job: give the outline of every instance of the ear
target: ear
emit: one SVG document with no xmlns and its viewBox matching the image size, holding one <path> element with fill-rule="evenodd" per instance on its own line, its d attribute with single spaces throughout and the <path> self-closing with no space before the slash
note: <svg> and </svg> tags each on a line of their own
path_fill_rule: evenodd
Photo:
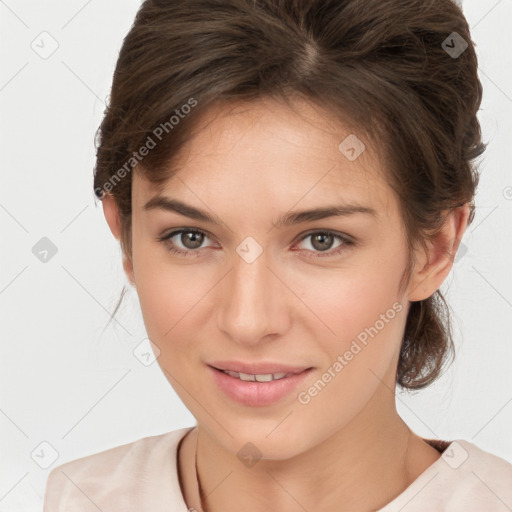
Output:
<svg viewBox="0 0 512 512">
<path fill-rule="evenodd" d="M 427 254 L 423 249 L 415 249 L 415 270 L 409 286 L 408 298 L 411 302 L 423 300 L 429 297 L 439 289 L 452 268 L 454 260 L 462 238 L 467 227 L 467 223 L 470 212 L 469 206 L 466 204 L 444 213 L 446 217 L 442 227 L 438 234 L 431 240 L 427 241 L 428 250 Z"/>
<path fill-rule="evenodd" d="M 110 193 L 105 193 L 102 199 L 103 213 L 104 211 L 105 218 L 114 237 L 119 241 L 121 237 L 122 230 L 119 210 L 116 201 Z M 135 278 L 132 259 L 123 253 L 123 268 L 131 284 L 135 286 Z"/>
</svg>

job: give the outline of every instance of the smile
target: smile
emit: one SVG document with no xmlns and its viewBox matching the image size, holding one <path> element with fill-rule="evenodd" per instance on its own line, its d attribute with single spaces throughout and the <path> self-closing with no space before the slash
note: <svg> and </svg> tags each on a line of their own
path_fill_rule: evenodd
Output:
<svg viewBox="0 0 512 512">
<path fill-rule="evenodd" d="M 209 371 L 217 388 L 222 394 L 222 396 L 227 397 L 231 400 L 243 405 L 253 407 L 259 407 L 268 406 L 287 398 L 291 400 L 294 396 L 292 392 L 296 389 L 313 370 L 313 368 L 308 368 L 298 372 L 287 373 L 283 372 L 259 374 L 251 374 L 227 370 L 223 370 L 207 365 Z"/>
<path fill-rule="evenodd" d="M 237 378 L 241 380 L 250 382 L 251 381 L 264 382 L 268 382 L 274 380 L 278 380 L 293 374 L 282 373 L 268 374 L 250 374 L 235 372 L 236 371 L 223 370 L 224 372 L 232 377 Z"/>
</svg>

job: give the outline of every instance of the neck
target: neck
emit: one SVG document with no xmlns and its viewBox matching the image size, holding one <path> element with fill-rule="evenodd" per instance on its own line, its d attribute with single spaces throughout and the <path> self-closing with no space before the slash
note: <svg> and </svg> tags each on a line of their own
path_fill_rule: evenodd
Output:
<svg viewBox="0 0 512 512">
<path fill-rule="evenodd" d="M 329 511 L 378 510 L 391 501 L 408 487 L 424 470 L 439 458 L 440 454 L 411 431 L 396 412 L 394 406 L 391 414 L 384 415 L 375 404 L 385 403 L 385 396 L 377 392 L 365 409 L 346 426 L 310 449 L 291 458 L 280 460 L 261 459 L 253 466 L 247 467 L 242 464 L 235 453 L 227 450 L 205 431 L 199 427 L 191 431 L 184 440 L 179 462 L 180 471 L 183 481 L 182 490 L 188 506 L 204 512 L 232 512 L 242 510 L 249 512 L 302 510 Z M 389 394 L 389 389 L 383 389 L 383 393 Z M 197 455 L 197 478 L 195 465 Z M 199 499 L 202 490 L 203 500 Z M 370 414 L 378 410 L 379 414 Z"/>
</svg>

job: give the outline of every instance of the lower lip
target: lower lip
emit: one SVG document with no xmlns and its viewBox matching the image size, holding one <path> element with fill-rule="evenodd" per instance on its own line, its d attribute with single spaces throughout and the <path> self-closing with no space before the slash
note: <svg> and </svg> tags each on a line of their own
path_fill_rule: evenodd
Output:
<svg viewBox="0 0 512 512">
<path fill-rule="evenodd" d="M 280 379 L 267 382 L 245 381 L 229 375 L 210 366 L 208 366 L 218 387 L 227 395 L 236 402 L 253 407 L 260 406 L 266 406 L 276 402 L 288 394 L 302 382 L 312 370 L 312 367 L 299 373 Z"/>
</svg>

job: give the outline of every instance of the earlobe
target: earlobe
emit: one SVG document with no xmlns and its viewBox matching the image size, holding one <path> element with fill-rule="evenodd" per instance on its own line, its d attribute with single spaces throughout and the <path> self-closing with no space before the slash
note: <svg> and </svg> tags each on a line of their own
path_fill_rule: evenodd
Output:
<svg viewBox="0 0 512 512">
<path fill-rule="evenodd" d="M 121 236 L 121 225 L 118 207 L 112 195 L 107 192 L 102 199 L 103 213 L 104 211 L 105 218 L 114 237 L 119 240 Z"/>
<path fill-rule="evenodd" d="M 132 286 L 136 287 L 134 272 L 132 260 L 125 256 L 123 256 L 123 266 L 125 273 L 128 278 L 128 279 Z"/>
<path fill-rule="evenodd" d="M 108 193 L 102 198 L 102 202 L 105 218 L 114 237 L 119 241 L 121 238 L 122 229 L 118 207 L 114 199 L 111 194 Z M 131 284 L 135 287 L 135 279 L 132 258 L 128 258 L 126 254 L 123 254 L 123 267 L 126 275 Z"/>
<path fill-rule="evenodd" d="M 439 233 L 426 242 L 428 249 L 427 253 L 419 249 L 414 253 L 419 255 L 414 265 L 418 270 L 414 272 L 409 288 L 408 300 L 412 302 L 423 300 L 429 297 L 439 289 L 453 267 L 453 263 L 462 238 L 467 227 L 467 221 L 470 213 L 468 205 L 464 205 L 447 212 L 445 221 Z"/>
</svg>

